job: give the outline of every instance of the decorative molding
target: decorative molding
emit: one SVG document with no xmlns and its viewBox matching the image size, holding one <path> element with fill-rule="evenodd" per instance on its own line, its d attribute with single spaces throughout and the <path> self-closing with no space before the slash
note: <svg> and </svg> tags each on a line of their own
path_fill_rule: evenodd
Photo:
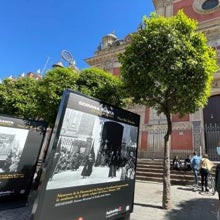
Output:
<svg viewBox="0 0 220 220">
<path fill-rule="evenodd" d="M 167 130 L 167 125 L 165 124 L 161 124 L 149 125 L 145 124 L 141 127 L 141 131 L 145 131 L 150 133 L 157 132 L 166 132 Z M 190 122 L 173 122 L 172 129 L 174 131 L 182 131 L 191 130 L 192 128 L 192 123 Z"/>
<path fill-rule="evenodd" d="M 192 128 L 192 123 L 190 122 L 173 122 L 173 131 L 176 130 L 184 130 L 182 131 L 187 130 L 191 130 Z"/>
<path fill-rule="evenodd" d="M 169 5 L 173 5 L 174 0 L 160 0 L 157 4 L 158 8 L 161 7 L 168 6 Z"/>
<path fill-rule="evenodd" d="M 214 12 L 219 9 L 220 5 L 219 1 L 217 4 L 218 5 L 213 5 L 212 9 L 210 6 L 210 9 L 206 8 L 208 9 L 203 8 L 205 3 L 209 1 L 210 0 L 194 0 L 193 4 L 193 8 L 195 12 L 202 14 L 209 14 Z"/>
</svg>

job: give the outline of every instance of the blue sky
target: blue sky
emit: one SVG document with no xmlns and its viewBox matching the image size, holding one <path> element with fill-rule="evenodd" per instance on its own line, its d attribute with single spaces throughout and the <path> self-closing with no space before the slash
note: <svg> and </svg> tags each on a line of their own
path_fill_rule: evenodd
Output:
<svg viewBox="0 0 220 220">
<path fill-rule="evenodd" d="M 54 0 L 2 0 L 0 10 L 0 25 L 1 29 L 0 40 L 0 80 L 11 76 L 16 77 L 22 73 L 35 72 L 40 70 L 43 75 L 46 70 L 50 69 L 53 64 L 62 61 L 64 65 L 68 65 L 61 57 L 61 51 L 64 50 L 71 52 L 78 68 L 81 69 L 88 67 L 84 60 L 85 59 L 93 56 L 103 36 L 110 33 L 114 32 L 119 39 L 123 39 L 128 34 L 137 30 L 137 26 L 141 21 L 144 15 L 148 16 L 155 10 L 151 0 Z"/>
</svg>

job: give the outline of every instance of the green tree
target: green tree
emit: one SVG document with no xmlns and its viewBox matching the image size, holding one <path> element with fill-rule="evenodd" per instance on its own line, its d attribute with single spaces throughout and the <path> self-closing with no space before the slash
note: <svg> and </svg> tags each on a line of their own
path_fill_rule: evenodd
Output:
<svg viewBox="0 0 220 220">
<path fill-rule="evenodd" d="M 123 97 L 121 93 L 122 84 L 119 78 L 111 74 L 100 69 L 96 68 L 92 67 L 94 68 L 89 68 L 82 70 L 79 77 L 77 81 L 77 86 L 79 91 L 84 94 L 90 96 L 94 97 L 114 105 L 118 106 L 122 106 L 124 103 Z"/>
<path fill-rule="evenodd" d="M 178 15 L 167 18 L 153 14 L 148 18 L 144 16 L 143 23 L 143 29 L 133 34 L 131 44 L 126 48 L 124 53 L 119 56 L 119 61 L 122 63 L 121 72 L 122 79 L 127 88 L 127 93 L 129 93 L 135 103 L 155 108 L 158 114 L 164 113 L 167 120 L 167 131 L 164 137 L 164 164 L 163 189 L 162 208 L 169 209 L 171 204 L 170 197 L 170 150 L 168 145 L 168 141 L 172 131 L 171 114 L 178 114 L 182 116 L 189 113 L 193 113 L 204 106 L 207 103 L 211 88 L 211 83 L 213 79 L 213 75 L 218 69 L 215 51 L 207 45 L 207 40 L 203 33 L 197 31 L 197 22 L 189 18 L 181 11 L 176 14 Z"/>
<path fill-rule="evenodd" d="M 36 93 L 38 85 L 38 81 L 32 78 L 22 77 L 20 77 L 16 79 L 5 79 L 0 85 L 0 105 L 1 105 L 0 109 L 0 113 L 3 114 L 12 115 L 18 117 L 30 119 L 35 119 L 37 116 L 37 110 Z"/>
<path fill-rule="evenodd" d="M 78 91 L 86 95 L 94 97 L 118 106 L 123 105 L 123 100 L 121 94 L 121 82 L 118 77 L 116 77 L 111 74 L 96 68 L 90 68 L 82 70 L 80 73 L 70 68 L 65 68 L 57 67 L 48 71 L 40 81 L 33 78 L 25 77 L 20 77 L 16 79 L 5 79 L 0 85 L 0 113 L 29 119 L 40 120 L 45 120 L 51 128 L 54 124 L 61 98 L 64 90 L 67 89 Z"/>
<path fill-rule="evenodd" d="M 45 76 L 42 79 L 39 83 L 37 99 L 38 103 L 38 112 L 42 119 L 43 118 L 50 126 L 54 125 L 58 109 L 63 92 L 65 89 L 69 89 L 76 90 L 77 88 L 76 82 L 79 76 L 79 73 L 74 70 L 70 68 L 68 68 L 56 67 L 46 72 Z"/>
</svg>

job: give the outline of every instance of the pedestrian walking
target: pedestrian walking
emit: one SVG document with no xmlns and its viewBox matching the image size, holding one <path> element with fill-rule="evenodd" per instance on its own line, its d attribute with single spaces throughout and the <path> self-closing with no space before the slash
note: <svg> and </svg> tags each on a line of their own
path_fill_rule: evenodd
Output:
<svg viewBox="0 0 220 220">
<path fill-rule="evenodd" d="M 193 154 L 193 156 L 190 161 L 192 169 L 194 176 L 194 185 L 193 185 L 194 187 L 198 187 L 198 175 L 200 167 L 200 165 L 201 157 L 197 155 L 197 154 L 196 150 Z"/>
<path fill-rule="evenodd" d="M 203 154 L 203 155 L 200 165 L 201 182 L 201 190 L 203 193 L 204 189 L 207 193 L 209 191 L 208 186 L 207 188 L 208 184 L 208 175 L 214 165 L 214 163 L 208 159 L 208 155 L 207 154 Z M 205 186 L 205 190 L 204 188 Z"/>
</svg>

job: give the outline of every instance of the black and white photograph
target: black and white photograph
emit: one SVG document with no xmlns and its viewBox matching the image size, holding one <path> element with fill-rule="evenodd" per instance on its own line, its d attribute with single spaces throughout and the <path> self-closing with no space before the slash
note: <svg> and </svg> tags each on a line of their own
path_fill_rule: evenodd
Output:
<svg viewBox="0 0 220 220">
<path fill-rule="evenodd" d="M 66 90 L 63 95 L 57 115 L 55 126 L 52 137 L 50 141 L 50 156 L 48 156 L 43 169 L 42 180 L 32 213 L 33 220 L 41 220 L 52 219 L 57 220 L 61 219 L 65 220 L 72 219 L 112 219 L 131 212 L 133 207 L 138 137 L 140 116 L 136 114 L 100 101 L 76 92 L 70 90 Z"/>
<path fill-rule="evenodd" d="M 0 201 L 14 201 L 18 199 L 27 200 L 28 196 L 31 186 L 38 158 L 42 145 L 47 124 L 42 121 L 25 120 L 23 119 L 10 116 L 0 115 Z"/>
<path fill-rule="evenodd" d="M 23 150 L 27 137 L 29 131 L 26 129 L 21 129 L 6 127 L 0 127 L 0 173 L 6 173 L 17 172 L 17 170 L 20 160 Z"/>
<path fill-rule="evenodd" d="M 52 189 L 70 187 L 81 185 L 86 185 L 106 182 L 110 182 L 130 179 L 134 179 L 135 171 L 135 166 L 137 135 L 137 127 L 122 123 L 117 122 L 94 115 L 67 108 L 64 117 L 60 135 L 56 152 L 54 156 L 51 174 L 47 186 L 47 190 Z"/>
</svg>

